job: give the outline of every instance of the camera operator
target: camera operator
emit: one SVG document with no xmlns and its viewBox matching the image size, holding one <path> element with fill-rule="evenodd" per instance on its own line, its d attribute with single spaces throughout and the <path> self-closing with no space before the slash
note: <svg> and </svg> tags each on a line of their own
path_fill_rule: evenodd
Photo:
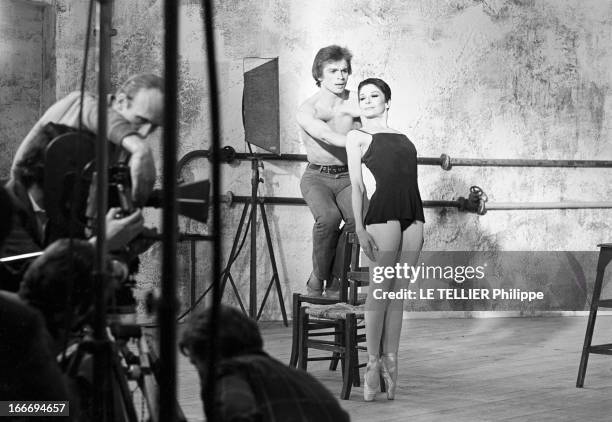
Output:
<svg viewBox="0 0 612 422">
<path fill-rule="evenodd" d="M 58 354 L 62 351 L 67 336 L 72 332 L 79 329 L 87 320 L 93 310 L 94 298 L 94 282 L 93 271 L 95 255 L 94 246 L 89 242 L 81 240 L 60 239 L 47 247 L 42 255 L 32 262 L 25 274 L 19 288 L 18 295 L 25 303 L 41 312 L 44 318 L 47 329 L 54 341 L 54 353 Z M 107 287 L 106 291 L 110 293 L 113 289 Z"/>
<path fill-rule="evenodd" d="M 45 162 L 45 150 L 52 138 L 47 124 L 53 123 L 76 129 L 79 125 L 80 92 L 74 92 L 53 105 L 34 126 L 17 151 L 11 170 L 11 179 L 6 185 L 16 210 L 13 223 L 13 230 L 6 241 L 4 257 L 41 251 L 55 238 L 49 235 L 48 219 L 44 209 L 44 180 L 45 166 L 54 164 Z M 163 94 L 163 80 L 155 75 L 139 74 L 128 79 L 112 98 L 108 116 L 109 125 L 108 138 L 130 153 L 129 167 L 133 186 L 133 197 L 136 205 L 143 204 L 151 191 L 155 177 L 155 170 L 150 146 L 144 141 L 162 121 Z M 112 251 L 122 248 L 143 230 L 143 217 L 138 209 L 130 215 L 117 219 L 117 209 L 110 209 L 106 217 L 108 249 Z M 92 95 L 86 92 L 83 97 L 83 126 L 85 131 L 95 133 L 97 129 L 97 99 Z M 15 291 L 24 271 L 21 265 L 10 269 L 11 277 L 3 277 L 0 288 Z"/>
<path fill-rule="evenodd" d="M 69 397 L 63 377 L 51 351 L 52 347 L 52 341 L 39 312 L 23 303 L 14 293 L 0 292 L 0 400 L 67 401 Z M 0 251 L 2 250 L 3 242 L 11 227 L 11 219 L 12 209 L 8 194 L 4 188 L 0 186 L 0 201 L 3 205 L 0 209 Z M 57 417 L 50 418 L 42 417 L 31 418 L 24 417 L 10 419 L 17 421 L 35 420 L 39 421 L 50 420 L 70 420 L 69 418 Z"/>
<path fill-rule="evenodd" d="M 95 255 L 94 246 L 89 242 L 81 240 L 60 239 L 47 247 L 42 255 L 32 262 L 25 274 L 19 288 L 18 296 L 24 303 L 42 313 L 47 330 L 50 335 L 52 353 L 59 358 L 63 355 L 67 346 L 66 361 L 61 365 L 68 365 L 76 355 L 76 345 L 83 340 L 82 329 L 90 323 L 93 315 L 95 298 L 95 287 L 93 274 Z M 93 371 L 91 354 L 85 352 L 75 364 L 74 371 L 69 371 L 64 377 L 71 398 L 71 412 L 78 416 L 78 420 L 83 421 L 91 420 L 92 381 Z M 110 278 L 105 289 L 105 296 L 108 301 L 116 287 L 114 279 Z M 110 258 L 106 263 L 108 274 L 113 272 Z"/>
<path fill-rule="evenodd" d="M 137 206 L 143 205 L 151 192 L 155 179 L 155 169 L 152 151 L 146 139 L 163 121 L 163 80 L 158 76 L 151 74 L 136 74 L 127 79 L 110 99 L 110 105 L 108 111 L 108 139 L 113 143 L 123 148 L 131 155 L 129 164 L 133 187 L 133 195 Z M 79 112 L 81 104 L 81 92 L 76 91 L 71 93 L 51 106 L 33 127 L 21 144 L 14 158 L 11 172 L 14 179 L 17 165 L 34 145 L 36 140 L 44 135 L 44 129 L 48 122 L 70 127 L 75 129 L 79 128 Z M 82 114 L 82 124 L 84 129 L 94 134 L 98 132 L 97 118 L 98 114 L 98 102 L 96 97 L 86 91 L 83 95 Z"/>
</svg>

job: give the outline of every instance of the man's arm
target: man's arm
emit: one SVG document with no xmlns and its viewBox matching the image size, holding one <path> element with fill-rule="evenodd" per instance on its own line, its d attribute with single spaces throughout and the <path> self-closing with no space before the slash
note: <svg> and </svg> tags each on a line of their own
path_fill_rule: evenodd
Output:
<svg viewBox="0 0 612 422">
<path fill-rule="evenodd" d="M 346 136 L 338 133 L 331 129 L 329 125 L 316 117 L 316 111 L 312 105 L 308 104 L 303 104 L 298 111 L 297 116 L 297 121 L 301 128 L 313 138 L 331 145 L 342 147 L 346 147 Z"/>
<path fill-rule="evenodd" d="M 137 206 L 144 205 L 152 190 L 155 182 L 156 172 L 152 150 L 150 146 L 138 135 L 130 135 L 123 138 L 120 145 L 131 154 L 129 163 L 131 179 L 133 184 L 132 191 L 133 199 Z"/>
</svg>

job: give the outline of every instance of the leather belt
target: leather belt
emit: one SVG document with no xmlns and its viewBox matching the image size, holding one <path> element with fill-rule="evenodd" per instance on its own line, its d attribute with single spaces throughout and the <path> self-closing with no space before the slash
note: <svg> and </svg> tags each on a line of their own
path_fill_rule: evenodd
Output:
<svg viewBox="0 0 612 422">
<path fill-rule="evenodd" d="M 309 163 L 308 166 L 309 169 L 320 171 L 320 172 L 330 174 L 337 174 L 344 173 L 348 172 L 348 166 L 346 165 L 320 165 Z"/>
</svg>

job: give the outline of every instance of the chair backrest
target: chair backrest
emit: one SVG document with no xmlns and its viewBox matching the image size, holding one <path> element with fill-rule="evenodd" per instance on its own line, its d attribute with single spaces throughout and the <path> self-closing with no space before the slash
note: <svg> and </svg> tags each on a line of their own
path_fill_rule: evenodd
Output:
<svg viewBox="0 0 612 422">
<path fill-rule="evenodd" d="M 352 246 L 350 242 L 350 238 L 353 233 L 349 233 L 345 236 L 341 236 L 340 241 L 344 242 L 343 248 L 343 252 L 341 272 L 340 276 L 339 297 L 340 302 L 345 302 L 345 303 L 349 301 L 349 284 L 348 275 L 351 270 L 352 256 Z"/>
<path fill-rule="evenodd" d="M 358 291 L 359 287 L 365 286 L 369 285 L 369 268 L 360 266 L 360 246 L 358 236 L 354 233 L 348 233 L 345 240 L 345 264 L 343 267 L 343 276 L 341 280 L 341 289 L 345 290 L 347 296 L 346 301 L 353 305 L 358 304 Z"/>
</svg>

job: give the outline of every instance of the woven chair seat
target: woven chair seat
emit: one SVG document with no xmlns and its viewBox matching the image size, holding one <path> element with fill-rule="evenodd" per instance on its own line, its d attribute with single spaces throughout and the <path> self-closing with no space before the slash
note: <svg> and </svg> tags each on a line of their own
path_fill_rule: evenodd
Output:
<svg viewBox="0 0 612 422">
<path fill-rule="evenodd" d="M 345 319 L 347 314 L 352 313 L 358 318 L 360 319 L 364 317 L 364 305 L 360 305 L 356 306 L 345 303 L 334 303 L 336 304 L 324 305 L 310 305 L 306 306 L 306 313 L 310 316 L 315 318 L 336 319 Z"/>
</svg>

